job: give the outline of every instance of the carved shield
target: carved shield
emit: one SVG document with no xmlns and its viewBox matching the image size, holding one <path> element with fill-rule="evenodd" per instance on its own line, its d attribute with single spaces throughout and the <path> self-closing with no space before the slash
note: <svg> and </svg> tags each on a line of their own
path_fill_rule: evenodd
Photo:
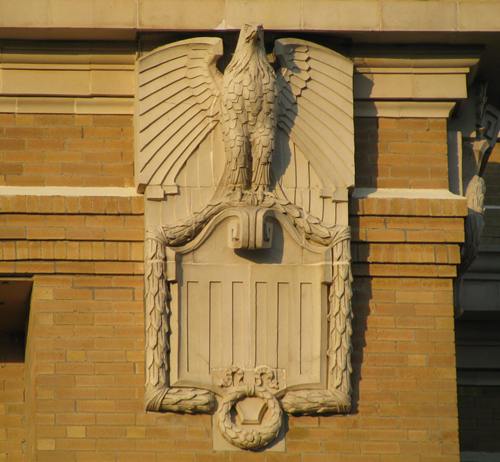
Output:
<svg viewBox="0 0 500 462">
<path fill-rule="evenodd" d="M 263 62 L 264 44 L 255 39 L 256 64 L 228 66 L 222 79 L 214 65 L 223 48 L 219 38 L 198 38 L 170 44 L 148 54 L 139 60 L 136 125 L 137 149 L 136 166 L 138 186 L 146 195 L 145 285 L 146 353 L 146 408 L 152 411 L 215 412 L 219 433 L 233 446 L 245 449 L 258 449 L 272 444 L 281 433 L 283 412 L 312 414 L 350 411 L 350 372 L 351 300 L 350 241 L 347 220 L 347 189 L 353 182 L 352 62 L 329 49 L 297 39 L 279 39 L 273 50 L 281 67 L 275 72 Z M 230 165 L 248 169 L 247 182 L 234 180 Z M 248 25 L 239 35 L 242 43 L 263 32 Z M 260 68 L 268 84 L 252 84 L 251 73 Z M 260 176 L 268 180 L 254 183 L 256 164 L 270 171 Z M 238 44 L 232 62 L 245 54 Z"/>
</svg>

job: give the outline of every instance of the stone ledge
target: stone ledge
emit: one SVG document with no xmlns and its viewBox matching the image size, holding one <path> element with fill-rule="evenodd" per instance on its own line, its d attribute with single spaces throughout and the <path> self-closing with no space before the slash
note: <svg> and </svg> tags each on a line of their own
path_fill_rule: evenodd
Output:
<svg viewBox="0 0 500 462">
<path fill-rule="evenodd" d="M 441 189 L 410 189 L 374 188 L 357 188 L 353 190 L 350 203 L 350 215 L 413 216 L 440 217 L 465 217 L 467 214 L 467 206 L 465 198 L 454 194 L 447 190 Z"/>
<path fill-rule="evenodd" d="M 398 118 L 448 118 L 452 109 L 454 108 L 455 102 L 441 101 L 356 101 L 354 105 L 354 117 L 375 117 Z"/>
<path fill-rule="evenodd" d="M 353 199 L 375 198 L 382 199 L 393 199 L 397 198 L 402 199 L 429 199 L 452 200 L 465 200 L 464 197 L 455 194 L 445 189 L 417 189 L 395 188 L 355 188 L 352 194 Z"/>
<path fill-rule="evenodd" d="M 89 197 L 143 197 L 136 192 L 135 187 L 88 187 L 54 186 L 0 186 L 0 196 L 40 196 Z"/>
<path fill-rule="evenodd" d="M 97 115 L 101 114 L 124 115 L 132 115 L 134 111 L 133 108 L 133 98 L 92 97 L 86 98 L 79 98 L 65 97 L 61 98 L 48 96 L 34 97 L 5 96 L 0 98 L 0 113 L 8 113 L 27 114 L 31 113 L 42 114 L 82 114 Z"/>
</svg>

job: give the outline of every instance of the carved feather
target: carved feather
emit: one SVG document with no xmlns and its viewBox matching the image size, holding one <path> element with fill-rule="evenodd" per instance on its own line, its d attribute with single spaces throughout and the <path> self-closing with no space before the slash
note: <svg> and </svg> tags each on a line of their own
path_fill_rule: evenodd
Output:
<svg viewBox="0 0 500 462">
<path fill-rule="evenodd" d="M 216 61 L 222 54 L 222 40 L 214 37 L 202 37 L 177 42 L 161 47 L 141 58 L 138 64 L 138 78 L 139 86 L 137 100 L 138 120 L 137 134 L 138 142 L 138 165 L 137 182 L 140 188 L 148 184 L 175 185 L 175 178 L 187 159 L 209 133 L 213 130 L 219 119 L 219 89 L 221 76 L 216 67 Z"/>
</svg>

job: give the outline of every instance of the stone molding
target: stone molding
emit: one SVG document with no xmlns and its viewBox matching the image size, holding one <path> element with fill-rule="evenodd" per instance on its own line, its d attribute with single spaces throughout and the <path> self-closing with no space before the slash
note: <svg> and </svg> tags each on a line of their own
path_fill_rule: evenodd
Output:
<svg viewBox="0 0 500 462">
<path fill-rule="evenodd" d="M 354 84 L 354 94 L 355 100 L 412 101 L 455 101 L 467 98 L 467 81 L 474 72 L 479 59 L 479 50 L 465 50 L 462 55 L 444 53 L 438 49 L 430 50 L 408 50 L 404 56 L 390 48 L 378 49 L 376 55 L 370 53 L 363 56 L 361 49 L 353 59 L 355 65 Z"/>
<path fill-rule="evenodd" d="M 76 44 L 72 47 L 57 44 L 53 46 L 41 45 L 22 46 L 16 45 L 3 46 L 0 50 L 0 112 L 5 113 L 97 114 L 133 114 L 135 54 L 135 46 L 85 46 Z"/>
<path fill-rule="evenodd" d="M 16 113 L 21 114 L 25 113 L 54 114 L 90 114 L 97 115 L 101 114 L 116 115 L 133 115 L 134 111 L 134 105 L 133 98 L 125 97 L 121 98 L 105 97 L 94 97 L 84 98 L 40 96 L 34 97 L 12 96 L 0 97 L 0 113 Z"/>
<path fill-rule="evenodd" d="M 135 45 L 92 47 L 76 46 L 76 50 L 59 46 L 35 48 L 32 44 L 30 48 L 23 49 L 19 47 L 2 48 L 0 55 L 0 112 L 37 113 L 114 114 L 131 114 L 133 110 L 132 100 L 135 94 Z M 447 54 L 438 49 L 425 52 L 414 49 L 404 56 L 387 48 L 378 51 L 378 56 L 368 52 L 354 56 L 354 94 L 356 115 L 362 117 L 448 117 L 446 103 L 467 98 L 467 81 L 478 61 L 475 50 L 464 51 L 462 55 Z M 424 101 L 424 105 L 416 107 L 416 101 Z M 366 101 L 375 102 L 375 107 L 368 105 Z M 390 103 L 394 101 L 402 101 L 399 105 Z"/>
<path fill-rule="evenodd" d="M 399 198 L 404 199 L 428 199 L 451 200 L 456 200 L 465 201 L 464 197 L 453 193 L 446 189 L 424 189 L 390 188 L 355 188 L 351 196 L 356 199 L 370 198 L 389 199 L 387 198 L 395 199 Z"/>
<path fill-rule="evenodd" d="M 2 0 L 0 4 L 0 38 L 19 38 L 34 37 L 49 39 L 134 38 L 137 32 L 153 30 L 232 30 L 240 28 L 245 22 L 261 22 L 267 29 L 317 31 L 329 30 L 348 31 L 384 31 L 399 32 L 420 31 L 449 32 L 500 31 L 500 25 L 497 19 L 500 13 L 500 6 L 497 0 L 484 0 L 480 2 L 473 0 L 428 1 L 408 0 L 318 0 L 313 5 L 307 0 L 269 0 L 249 3 L 242 0 L 211 0 L 204 2 L 186 2 L 182 0 L 169 0 L 167 9 L 163 0 L 121 0 L 119 9 L 113 0 L 79 0 L 78 4 L 53 0 L 21 0 L 17 2 Z"/>
<path fill-rule="evenodd" d="M 94 68 L 89 65 L 85 68 L 61 65 L 53 68 L 45 69 L 31 67 L 19 68 L 6 68 L 3 64 L 0 68 L 0 95 L 23 95 L 64 96 L 95 97 L 110 96 L 115 97 L 124 96 L 133 97 L 134 79 L 134 66 L 118 66 L 118 68 Z"/>
<path fill-rule="evenodd" d="M 46 186 L 0 186 L 0 196 L 54 196 L 77 197 L 139 197 L 134 187 L 97 187 L 93 186 L 87 187 Z"/>
<path fill-rule="evenodd" d="M 355 117 L 377 117 L 400 118 L 448 118 L 456 103 L 445 101 L 443 102 L 437 101 L 356 101 L 354 108 L 354 113 Z"/>
</svg>

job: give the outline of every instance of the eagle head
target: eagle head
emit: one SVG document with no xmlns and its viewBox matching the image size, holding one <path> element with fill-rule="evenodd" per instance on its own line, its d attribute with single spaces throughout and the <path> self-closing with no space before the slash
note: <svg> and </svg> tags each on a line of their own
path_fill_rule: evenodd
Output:
<svg viewBox="0 0 500 462">
<path fill-rule="evenodd" d="M 256 47 L 260 47 L 264 48 L 264 38 L 263 29 L 262 25 L 246 24 L 241 29 L 236 49 L 237 50 L 249 47 L 247 46 Z"/>
<path fill-rule="evenodd" d="M 236 48 L 232 58 L 226 69 L 225 75 L 228 74 L 227 78 L 229 79 L 229 75 L 233 72 L 243 72 L 244 69 L 248 70 L 250 65 L 253 63 L 263 69 L 269 66 L 266 55 L 264 40 L 264 34 L 262 25 L 245 24 L 242 28 L 240 32 Z"/>
</svg>

